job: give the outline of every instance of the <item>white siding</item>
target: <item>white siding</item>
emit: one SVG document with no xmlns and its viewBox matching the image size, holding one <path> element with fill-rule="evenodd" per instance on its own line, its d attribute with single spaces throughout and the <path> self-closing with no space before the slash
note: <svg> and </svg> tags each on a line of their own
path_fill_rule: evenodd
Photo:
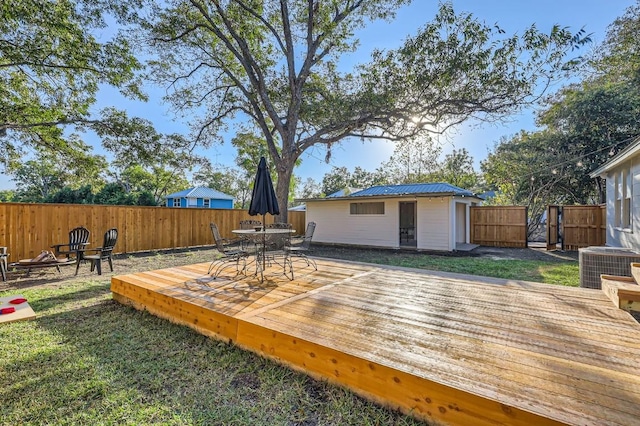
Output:
<svg viewBox="0 0 640 426">
<path fill-rule="evenodd" d="M 455 232 L 456 214 L 455 207 L 456 203 L 471 204 L 472 200 L 468 198 L 436 197 L 430 198 L 426 197 L 420 198 L 407 197 L 372 200 L 370 201 L 385 201 L 385 213 L 381 215 L 350 215 L 350 204 L 354 200 L 334 200 L 306 201 L 306 221 L 314 221 L 317 225 L 314 235 L 314 240 L 321 243 L 348 244 L 378 247 L 399 248 L 399 202 L 416 201 L 417 205 L 416 230 L 417 249 L 445 251 L 455 250 Z M 469 225 L 465 205 L 465 225 L 462 231 L 468 242 Z"/>
<path fill-rule="evenodd" d="M 606 180 L 606 192 L 607 226 L 606 245 L 614 247 L 622 247 L 640 250 L 640 164 L 639 157 L 637 156 L 629 161 L 610 171 Z M 630 167 L 632 177 L 631 194 L 631 229 L 621 229 L 615 225 L 615 201 L 616 195 L 615 180 L 615 175 L 620 173 L 621 170 Z"/>
<path fill-rule="evenodd" d="M 366 246 L 388 247 L 395 248 L 399 247 L 399 213 L 398 200 L 385 200 L 385 213 L 381 215 L 350 215 L 350 205 L 352 201 L 346 200 L 329 201 L 307 201 L 306 221 L 314 221 L 317 225 L 314 235 L 314 241 L 325 243 L 350 244 Z"/>
<path fill-rule="evenodd" d="M 451 214 L 450 210 L 451 202 L 451 197 L 442 198 L 421 198 L 417 200 L 417 224 L 416 228 L 417 244 L 417 249 L 434 250 L 440 250 L 449 251 L 455 248 L 450 246 L 452 238 L 452 227 L 450 221 Z"/>
</svg>

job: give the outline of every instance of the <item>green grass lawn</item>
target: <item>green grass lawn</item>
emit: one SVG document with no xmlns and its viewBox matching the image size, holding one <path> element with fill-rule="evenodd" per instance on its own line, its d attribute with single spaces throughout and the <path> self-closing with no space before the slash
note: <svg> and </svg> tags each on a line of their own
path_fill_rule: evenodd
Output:
<svg viewBox="0 0 640 426">
<path fill-rule="evenodd" d="M 550 259 L 546 260 L 496 259 L 484 257 L 440 255 L 424 253 L 408 252 L 385 250 L 357 250 L 337 248 L 323 248 L 316 251 L 320 256 L 371 263 L 439 271 L 460 273 L 507 279 L 532 281 L 565 286 L 579 286 L 579 266 L 577 261 L 570 261 Z"/>
<path fill-rule="evenodd" d="M 577 262 L 549 262 L 530 260 L 503 259 L 499 261 L 481 258 L 458 258 L 436 257 L 426 257 L 418 259 L 402 259 L 397 266 L 401 266 L 441 271 L 508 279 L 532 281 L 569 286 L 579 286 L 579 271 Z"/>
<path fill-rule="evenodd" d="M 414 425 L 423 423 L 368 402 L 341 388 L 317 381 L 229 344 L 205 337 L 186 327 L 177 325 L 112 301 L 108 280 L 75 282 L 52 288 L 21 290 L 37 314 L 37 319 L 0 325 L 0 384 L 0 424 L 13 425 L 79 425 L 129 424 L 198 425 Z"/>
<path fill-rule="evenodd" d="M 177 325 L 112 301 L 108 276 L 87 275 L 76 279 L 63 279 L 40 285 L 38 278 L 18 290 L 0 292 L 0 296 L 22 292 L 37 313 L 36 320 L 0 325 L 0 424 L 81 424 L 245 425 L 418 425 L 418 421 L 364 400 L 341 388 L 317 381 L 229 344 L 205 337 L 186 327 Z M 375 252 L 366 259 L 361 257 L 350 259 L 409 267 L 546 282 L 565 285 L 578 285 L 578 262 L 547 262 L 466 257 L 424 256 Z M 147 270 L 170 266 L 164 256 L 149 256 L 144 258 L 119 260 L 115 266 L 130 269 L 121 272 L 133 272 L 131 261 L 139 262 L 135 267 Z M 197 263 L 209 258 L 210 254 L 184 253 L 174 262 Z"/>
</svg>

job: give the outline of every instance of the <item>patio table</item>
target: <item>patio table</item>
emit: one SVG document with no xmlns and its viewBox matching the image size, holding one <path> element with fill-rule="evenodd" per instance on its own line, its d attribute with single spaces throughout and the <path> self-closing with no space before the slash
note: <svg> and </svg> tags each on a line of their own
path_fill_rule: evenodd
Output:
<svg viewBox="0 0 640 426">
<path fill-rule="evenodd" d="M 232 230 L 232 233 L 253 243 L 255 247 L 256 270 L 256 274 L 260 273 L 262 282 L 264 279 L 264 271 L 266 267 L 268 253 L 267 246 L 271 243 L 276 243 L 280 241 L 284 242 L 284 238 L 295 233 L 294 229 L 266 228 L 260 229 L 244 229 Z M 283 269 L 285 276 L 287 273 L 286 269 L 287 265 L 286 253 L 283 252 L 285 257 L 283 264 Z M 275 262 L 275 257 L 268 260 Z M 292 272 L 291 262 L 289 262 L 289 266 Z"/>
</svg>

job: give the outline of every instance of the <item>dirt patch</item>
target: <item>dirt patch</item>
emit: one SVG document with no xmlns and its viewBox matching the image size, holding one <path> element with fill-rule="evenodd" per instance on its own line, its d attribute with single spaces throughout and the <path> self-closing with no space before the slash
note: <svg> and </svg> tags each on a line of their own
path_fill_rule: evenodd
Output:
<svg viewBox="0 0 640 426">
<path fill-rule="evenodd" d="M 81 264 L 77 276 L 75 275 L 76 265 L 61 266 L 61 272 L 57 272 L 55 268 L 37 269 L 28 274 L 26 270 L 13 271 L 9 270 L 6 283 L 0 280 L 0 291 L 19 291 L 23 289 L 28 289 L 48 287 L 57 288 L 71 282 L 92 280 L 109 284 L 112 276 L 198 263 L 210 262 L 218 252 L 211 247 L 200 247 L 197 248 L 127 254 L 114 255 L 114 272 L 110 271 L 107 263 L 103 262 L 102 275 L 98 275 L 96 271 L 91 272 L 89 262 Z"/>
<path fill-rule="evenodd" d="M 469 253 L 482 257 L 487 257 L 497 259 L 517 259 L 521 260 L 560 261 L 578 261 L 578 251 L 547 251 L 546 248 L 541 247 L 519 248 L 478 247 Z"/>
<path fill-rule="evenodd" d="M 69 282 L 92 280 L 99 282 L 109 283 L 112 276 L 198 263 L 209 262 L 216 256 L 216 250 L 211 247 L 194 248 L 153 252 L 134 253 L 114 256 L 114 272 L 109 271 L 108 265 L 103 265 L 103 273 L 100 277 L 95 271 L 90 273 L 90 263 L 82 264 L 77 276 L 75 276 L 75 265 L 62 266 L 60 274 L 53 268 L 34 270 L 27 276 L 25 271 L 9 271 L 8 280 L 4 282 L 0 281 L 0 291 L 10 290 L 14 291 L 27 288 L 50 287 L 59 287 Z M 511 259 L 553 261 L 578 261 L 578 252 L 547 251 L 543 248 L 534 247 L 525 249 L 507 248 L 479 247 L 469 252 L 441 252 L 364 248 L 360 248 L 314 244 L 310 253 L 314 256 L 366 262 L 373 258 L 393 254 L 407 254 L 454 257 L 485 257 L 493 259 Z"/>
</svg>

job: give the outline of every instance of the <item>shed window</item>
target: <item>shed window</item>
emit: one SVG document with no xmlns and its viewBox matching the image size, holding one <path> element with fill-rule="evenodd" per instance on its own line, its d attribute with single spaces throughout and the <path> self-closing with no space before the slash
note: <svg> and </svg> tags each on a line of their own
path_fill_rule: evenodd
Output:
<svg viewBox="0 0 640 426">
<path fill-rule="evenodd" d="M 174 198 L 173 201 L 173 207 L 180 207 L 180 198 Z"/>
<path fill-rule="evenodd" d="M 205 199 L 204 198 L 203 203 L 204 208 L 210 208 L 210 199 Z"/>
<path fill-rule="evenodd" d="M 354 215 L 375 214 L 381 215 L 385 213 L 384 208 L 384 202 L 365 202 L 363 203 L 350 203 L 350 214 Z"/>
</svg>

